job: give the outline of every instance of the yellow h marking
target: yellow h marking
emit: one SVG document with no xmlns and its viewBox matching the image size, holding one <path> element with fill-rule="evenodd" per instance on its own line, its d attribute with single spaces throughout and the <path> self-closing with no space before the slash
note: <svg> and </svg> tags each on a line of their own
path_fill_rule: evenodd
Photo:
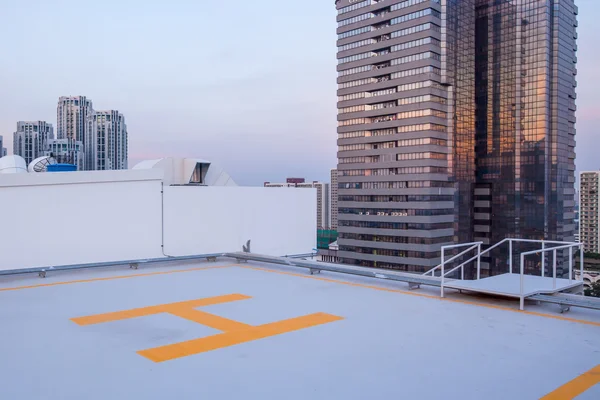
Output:
<svg viewBox="0 0 600 400">
<path fill-rule="evenodd" d="M 599 365 L 577 377 L 554 391 L 541 398 L 541 400 L 562 400 L 573 399 L 600 382 L 600 365 Z"/>
<path fill-rule="evenodd" d="M 134 318 L 163 313 L 167 313 L 207 326 L 223 331 L 223 333 L 201 338 L 139 351 L 137 353 L 155 362 L 161 362 L 231 346 L 280 334 L 336 321 L 344 318 L 324 313 L 316 313 L 257 326 L 250 325 L 194 309 L 198 307 L 205 306 L 252 298 L 251 297 L 239 294 L 226 295 L 174 303 L 146 307 L 81 317 L 70 319 L 76 323 L 82 326 Z"/>
</svg>

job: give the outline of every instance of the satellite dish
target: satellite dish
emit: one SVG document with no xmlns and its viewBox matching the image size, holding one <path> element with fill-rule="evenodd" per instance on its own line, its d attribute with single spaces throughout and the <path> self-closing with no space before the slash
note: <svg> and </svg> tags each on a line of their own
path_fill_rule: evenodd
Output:
<svg viewBox="0 0 600 400">
<path fill-rule="evenodd" d="M 58 164 L 57 162 L 53 157 L 49 156 L 43 156 L 33 160 L 29 165 L 27 169 L 30 173 L 34 173 L 47 172 L 48 165 Z"/>
</svg>

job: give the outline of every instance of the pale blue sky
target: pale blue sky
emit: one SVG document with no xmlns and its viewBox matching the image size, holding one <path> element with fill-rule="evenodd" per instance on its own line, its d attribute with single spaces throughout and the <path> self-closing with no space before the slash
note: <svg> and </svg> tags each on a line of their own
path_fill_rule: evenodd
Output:
<svg viewBox="0 0 600 400">
<path fill-rule="evenodd" d="M 12 134 L 18 120 L 46 120 L 55 124 L 57 98 L 62 95 L 85 95 L 92 100 L 96 109 L 118 109 L 125 115 L 129 131 L 131 165 L 142 159 L 173 155 L 207 158 L 224 166 L 240 184 L 260 184 L 264 181 L 279 181 L 288 176 L 303 176 L 309 179 L 329 180 L 329 171 L 336 163 L 335 9 L 333 0 L 304 0 L 300 2 L 277 0 L 144 0 L 106 0 L 99 2 L 64 0 L 0 0 L 0 133 L 12 153 Z M 599 40 L 600 0 L 578 0 L 579 14 L 577 170 L 600 169 L 596 138 L 600 125 Z"/>
</svg>

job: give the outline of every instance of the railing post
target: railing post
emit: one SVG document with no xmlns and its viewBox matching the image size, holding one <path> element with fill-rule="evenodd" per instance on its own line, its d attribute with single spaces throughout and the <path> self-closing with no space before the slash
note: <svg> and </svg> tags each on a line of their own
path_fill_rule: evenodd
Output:
<svg viewBox="0 0 600 400">
<path fill-rule="evenodd" d="M 580 244 L 580 279 L 583 283 L 584 277 L 584 249 L 583 244 Z"/>
<path fill-rule="evenodd" d="M 464 263 L 461 267 L 461 280 L 464 280 Z"/>
<path fill-rule="evenodd" d="M 569 283 L 573 282 L 572 281 L 573 267 L 573 249 L 571 246 L 569 249 Z"/>
<path fill-rule="evenodd" d="M 546 242 L 542 241 L 542 250 L 541 257 L 542 255 L 541 266 L 541 276 L 544 277 L 545 275 L 545 250 L 544 252 L 545 247 L 545 243 Z"/>
<path fill-rule="evenodd" d="M 512 274 L 513 270 L 513 243 L 512 239 L 509 239 L 509 273 Z"/>
<path fill-rule="evenodd" d="M 444 247 L 442 247 L 441 252 L 441 297 L 444 298 L 444 273 L 445 275 L 444 268 L 444 262 L 445 264 L 444 257 Z"/>
<path fill-rule="evenodd" d="M 524 310 L 524 258 L 524 254 L 521 254 L 520 261 L 520 310 Z"/>
<path fill-rule="evenodd" d="M 478 248 L 477 263 L 477 280 L 481 279 L 480 278 L 481 262 L 481 244 L 478 244 Z"/>
<path fill-rule="evenodd" d="M 553 252 L 553 289 L 556 289 L 556 272 L 557 256 L 557 252 L 555 249 Z"/>
</svg>

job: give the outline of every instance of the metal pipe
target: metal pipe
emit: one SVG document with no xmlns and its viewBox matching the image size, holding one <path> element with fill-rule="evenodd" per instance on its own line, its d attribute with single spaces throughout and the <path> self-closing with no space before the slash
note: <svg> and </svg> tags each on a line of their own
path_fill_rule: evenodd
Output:
<svg viewBox="0 0 600 400">
<path fill-rule="evenodd" d="M 480 278 L 481 262 L 481 244 L 478 245 L 477 264 L 477 280 L 481 279 Z"/>
<path fill-rule="evenodd" d="M 554 250 L 553 253 L 553 289 L 556 289 L 556 274 L 557 256 L 557 250 Z"/>
<path fill-rule="evenodd" d="M 461 280 L 464 280 L 464 266 L 462 266 L 461 269 Z"/>
<path fill-rule="evenodd" d="M 516 241 L 517 242 L 521 242 L 534 243 L 545 242 L 549 244 L 559 244 L 561 245 L 566 243 L 567 244 L 580 244 L 577 242 L 567 242 L 544 240 L 539 240 L 521 239 L 513 238 L 512 240 Z"/>
<path fill-rule="evenodd" d="M 583 283 L 584 277 L 584 249 L 583 244 L 580 244 L 580 279 Z"/>
<path fill-rule="evenodd" d="M 443 246 L 442 248 L 441 257 L 441 297 L 444 298 L 444 266 L 445 262 L 444 258 L 445 254 L 445 250 Z"/>
<path fill-rule="evenodd" d="M 572 249 L 569 249 L 569 283 L 573 282 L 572 281 L 573 269 L 573 253 Z"/>
<path fill-rule="evenodd" d="M 543 240 L 542 242 L 541 265 L 541 276 L 544 277 L 545 275 L 545 251 L 544 253 L 545 247 L 545 243 Z"/>
<path fill-rule="evenodd" d="M 522 253 L 520 259 L 520 310 L 523 311 L 524 309 L 524 262 L 525 254 Z"/>
<path fill-rule="evenodd" d="M 513 243 L 512 239 L 509 239 L 509 273 L 512 274 L 513 270 Z"/>
<path fill-rule="evenodd" d="M 581 245 L 579 244 L 567 244 L 567 245 L 549 248 L 543 249 L 539 249 L 521 253 L 527 255 L 536 254 L 542 251 L 546 252 L 555 250 L 559 250 L 568 248 L 577 247 Z"/>
</svg>

